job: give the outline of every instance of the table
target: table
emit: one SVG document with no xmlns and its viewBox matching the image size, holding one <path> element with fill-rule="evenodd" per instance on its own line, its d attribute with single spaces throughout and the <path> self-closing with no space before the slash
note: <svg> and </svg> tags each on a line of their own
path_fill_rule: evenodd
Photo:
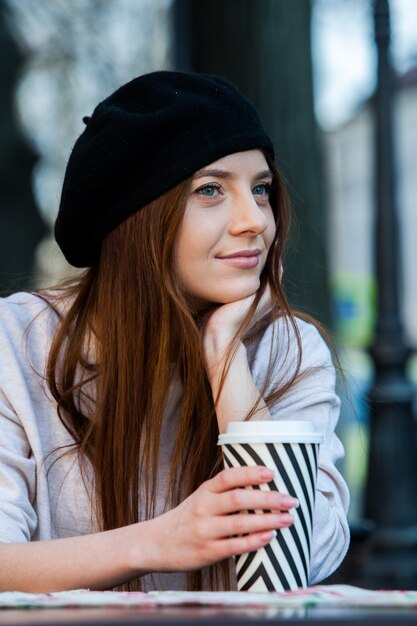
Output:
<svg viewBox="0 0 417 626">
<path fill-rule="evenodd" d="M 361 623 L 371 626 L 406 626 L 417 623 L 417 611 L 411 609 L 317 608 L 294 610 L 227 609 L 225 610 L 184 607 L 175 609 L 171 608 L 153 609 L 124 609 L 108 608 L 80 609 L 63 608 L 59 609 L 25 611 L 10 609 L 0 611 L 0 626 L 60 626 L 73 624 L 91 626 L 131 626 L 135 624 L 139 626 L 186 626 L 197 623 L 203 626 L 231 626 L 244 623 L 248 626 L 267 626 L 275 624 L 282 626 L 295 626 L 303 624 L 307 626 L 354 626 Z"/>
<path fill-rule="evenodd" d="M 396 626 L 400 624 L 417 624 L 417 591 L 372 591 L 344 585 L 323 585 L 287 593 L 185 592 L 154 592 L 148 593 L 92 592 L 84 590 L 47 594 L 0 593 L 0 626 L 17 626 L 25 624 L 37 626 L 50 626 L 76 623 L 91 626 L 102 624 L 106 626 L 130 626 L 134 624 L 142 626 L 175 626 L 199 623 L 203 626 L 231 626 L 244 623 L 253 626 L 272 624 L 288 625 L 305 624 L 312 626 L 345 626 L 364 623 L 368 626 Z"/>
</svg>

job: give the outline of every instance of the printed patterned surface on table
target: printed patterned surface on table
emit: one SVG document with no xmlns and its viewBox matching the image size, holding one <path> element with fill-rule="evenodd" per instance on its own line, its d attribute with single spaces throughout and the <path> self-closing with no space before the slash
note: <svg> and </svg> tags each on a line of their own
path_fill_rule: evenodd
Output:
<svg viewBox="0 0 417 626">
<path fill-rule="evenodd" d="M 19 608 L 99 607 L 136 607 L 151 608 L 161 606 L 212 606 L 283 607 L 312 607 L 316 606 L 359 607 L 412 607 L 417 609 L 417 591 L 403 591 L 387 590 L 375 591 L 344 585 L 323 585 L 287 592 L 256 593 L 244 592 L 181 592 L 171 591 L 143 593 L 139 592 L 124 592 L 76 590 L 46 594 L 32 594 L 17 592 L 0 592 L 0 609 Z"/>
</svg>

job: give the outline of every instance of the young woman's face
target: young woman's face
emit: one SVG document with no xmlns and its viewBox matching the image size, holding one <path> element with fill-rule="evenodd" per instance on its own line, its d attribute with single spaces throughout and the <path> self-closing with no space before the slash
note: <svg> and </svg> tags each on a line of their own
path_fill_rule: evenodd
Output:
<svg viewBox="0 0 417 626">
<path fill-rule="evenodd" d="M 260 150 L 251 150 L 226 156 L 201 169 L 192 177 L 190 194 L 176 248 L 176 273 L 183 287 L 188 294 L 192 305 L 197 310 L 201 310 L 213 304 L 228 303 L 242 299 L 255 293 L 260 285 L 260 276 L 275 234 L 275 222 L 269 199 L 269 194 L 272 176 L 265 158 Z"/>
</svg>

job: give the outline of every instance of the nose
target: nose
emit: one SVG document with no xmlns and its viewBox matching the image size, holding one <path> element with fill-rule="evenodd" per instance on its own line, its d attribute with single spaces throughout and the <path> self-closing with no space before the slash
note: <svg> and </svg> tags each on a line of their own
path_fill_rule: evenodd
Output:
<svg viewBox="0 0 417 626">
<path fill-rule="evenodd" d="M 257 235 L 262 234 L 266 229 L 268 225 L 268 218 L 265 206 L 259 206 L 256 201 L 251 190 L 248 192 L 242 192 L 236 197 L 232 208 L 229 229 L 231 234 L 236 235 L 246 234 Z"/>
</svg>

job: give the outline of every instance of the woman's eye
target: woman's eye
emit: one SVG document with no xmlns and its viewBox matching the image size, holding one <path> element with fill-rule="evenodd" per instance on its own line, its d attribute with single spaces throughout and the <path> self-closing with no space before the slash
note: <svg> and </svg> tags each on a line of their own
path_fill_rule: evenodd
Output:
<svg viewBox="0 0 417 626">
<path fill-rule="evenodd" d="M 216 185 L 212 184 L 210 184 L 202 187 L 196 190 L 196 194 L 197 193 L 203 196 L 211 198 L 212 197 L 217 197 L 220 192 L 220 187 Z"/>
<path fill-rule="evenodd" d="M 267 183 L 263 183 L 256 185 L 252 190 L 254 195 L 261 196 L 265 196 L 269 197 L 271 188 L 271 185 Z"/>
</svg>

